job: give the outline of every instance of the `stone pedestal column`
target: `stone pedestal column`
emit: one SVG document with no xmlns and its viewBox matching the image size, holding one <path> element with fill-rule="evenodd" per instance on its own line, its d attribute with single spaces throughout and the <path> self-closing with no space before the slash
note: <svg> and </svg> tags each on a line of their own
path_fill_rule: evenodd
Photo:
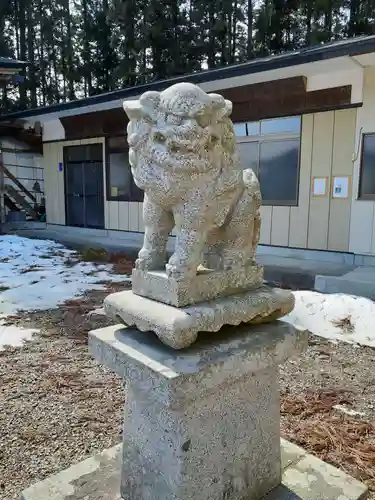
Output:
<svg viewBox="0 0 375 500">
<path fill-rule="evenodd" d="M 125 378 L 126 388 L 121 496 L 125 500 L 257 500 L 281 483 L 279 398 L 277 365 L 306 346 L 307 334 L 280 320 L 267 325 L 232 327 L 224 327 L 220 333 L 200 335 L 194 345 L 182 351 L 175 351 L 164 345 L 151 333 L 145 333 L 119 325 L 91 332 L 89 342 L 91 354 Z"/>
</svg>

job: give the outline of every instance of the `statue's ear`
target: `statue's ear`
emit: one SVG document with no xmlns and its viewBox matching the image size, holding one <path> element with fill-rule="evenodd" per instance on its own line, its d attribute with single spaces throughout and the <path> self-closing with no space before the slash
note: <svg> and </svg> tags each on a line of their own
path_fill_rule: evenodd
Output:
<svg viewBox="0 0 375 500">
<path fill-rule="evenodd" d="M 205 117 L 209 120 L 214 116 L 222 116 L 225 114 L 226 104 L 226 100 L 221 95 L 212 93 L 207 95 L 207 99 L 202 104 L 197 114 L 196 115 L 201 117 Z"/>
<path fill-rule="evenodd" d="M 150 91 L 146 92 L 140 97 L 139 102 L 142 108 L 145 115 L 150 117 L 152 118 L 155 114 L 156 109 L 159 107 L 160 103 L 160 92 L 154 91 Z"/>
<path fill-rule="evenodd" d="M 131 100 L 127 101 L 123 101 L 123 108 L 127 115 L 130 121 L 131 120 L 135 120 L 139 119 L 142 115 L 142 109 L 139 100 Z"/>
<path fill-rule="evenodd" d="M 219 109 L 217 112 L 218 120 L 220 121 L 224 119 L 224 118 L 228 118 L 231 115 L 233 107 L 232 102 L 228 100 L 225 100 L 225 102 L 224 107 Z"/>
<path fill-rule="evenodd" d="M 202 126 L 206 126 L 210 123 L 213 116 L 217 114 L 219 110 L 224 108 L 225 104 L 225 100 L 221 95 L 215 94 L 206 94 L 206 98 L 200 102 L 197 106 L 190 111 L 190 116 L 197 118 Z"/>
<path fill-rule="evenodd" d="M 217 110 L 221 109 L 225 107 L 226 101 L 223 96 L 220 95 L 215 93 L 209 93 L 208 96 L 211 102 L 211 107 L 212 105 L 213 109 Z"/>
<path fill-rule="evenodd" d="M 231 101 L 226 99 L 225 102 L 225 115 L 223 115 L 229 117 L 232 113 L 233 107 L 233 105 Z"/>
</svg>

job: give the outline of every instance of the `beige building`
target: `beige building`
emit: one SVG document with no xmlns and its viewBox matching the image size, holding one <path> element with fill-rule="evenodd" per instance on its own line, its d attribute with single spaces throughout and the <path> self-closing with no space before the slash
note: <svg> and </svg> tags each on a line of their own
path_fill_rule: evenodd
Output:
<svg viewBox="0 0 375 500">
<path fill-rule="evenodd" d="M 169 80 L 168 85 L 185 80 L 199 84 L 204 90 L 219 92 L 234 102 L 233 114 L 239 153 L 245 166 L 252 165 L 260 179 L 263 198 L 261 243 L 267 246 L 304 251 L 341 252 L 349 259 L 354 256 L 375 256 L 375 36 L 362 37 L 196 74 Z M 154 82 L 148 85 L 129 88 L 69 103 L 16 113 L 0 117 L 0 123 L 23 122 L 25 127 L 42 128 L 43 156 L 40 160 L 44 173 L 47 224 L 56 228 L 77 227 L 83 233 L 96 231 L 114 238 L 121 231 L 124 239 L 142 231 L 142 194 L 133 183 L 128 163 L 125 130 L 127 121 L 122 106 L 122 100 L 135 98 L 145 91 L 165 88 L 166 82 Z"/>
</svg>

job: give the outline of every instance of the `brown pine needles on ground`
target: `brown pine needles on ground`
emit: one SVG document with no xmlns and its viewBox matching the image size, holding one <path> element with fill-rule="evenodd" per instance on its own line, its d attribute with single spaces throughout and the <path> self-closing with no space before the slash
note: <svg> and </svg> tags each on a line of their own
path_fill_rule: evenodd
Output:
<svg viewBox="0 0 375 500">
<path fill-rule="evenodd" d="M 321 459 L 341 469 L 360 480 L 366 482 L 371 490 L 375 492 L 375 425 L 370 422 L 366 422 L 345 414 L 338 414 L 334 407 L 339 404 L 349 406 L 351 402 L 350 392 L 341 390 L 319 390 L 315 392 L 309 391 L 297 397 L 286 393 L 282 394 L 281 412 L 283 416 L 282 431 L 284 437 L 297 444 Z"/>
</svg>

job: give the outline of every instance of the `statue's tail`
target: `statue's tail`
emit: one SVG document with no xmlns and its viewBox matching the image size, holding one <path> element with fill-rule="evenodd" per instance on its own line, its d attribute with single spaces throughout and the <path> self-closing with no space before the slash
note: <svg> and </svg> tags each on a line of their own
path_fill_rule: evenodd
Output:
<svg viewBox="0 0 375 500">
<path fill-rule="evenodd" d="M 249 190 L 259 206 L 257 206 L 257 210 L 260 206 L 261 202 L 261 196 L 260 185 L 257 177 L 255 173 L 252 169 L 248 168 L 243 170 L 243 180 L 244 184 L 248 190 Z"/>
<path fill-rule="evenodd" d="M 243 174 L 243 181 L 249 193 L 252 198 L 255 205 L 254 223 L 253 230 L 252 244 L 253 252 L 253 258 L 255 263 L 256 249 L 259 243 L 260 238 L 261 222 L 260 210 L 261 202 L 261 197 L 260 184 L 257 177 L 255 173 L 252 169 L 244 169 Z"/>
</svg>

